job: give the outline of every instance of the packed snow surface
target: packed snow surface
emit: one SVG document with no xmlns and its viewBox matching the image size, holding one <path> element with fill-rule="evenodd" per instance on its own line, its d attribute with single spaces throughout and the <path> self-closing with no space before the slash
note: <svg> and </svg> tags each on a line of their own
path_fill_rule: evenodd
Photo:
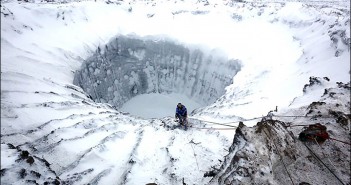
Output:
<svg viewBox="0 0 351 185">
<path fill-rule="evenodd" d="M 235 151 L 230 148 L 237 123 L 242 120 L 248 126 L 255 125 L 261 116 L 278 106 L 278 111 L 289 112 L 292 108 L 305 107 L 320 99 L 320 91 L 341 82 L 347 83 L 350 79 L 350 1 L 316 2 L 252 3 L 228 1 L 188 1 L 92 1 L 61 3 L 33 3 L 10 1 L 2 1 L 1 8 L 1 184 L 53 183 L 72 184 L 137 184 L 155 183 L 160 184 L 208 184 L 212 177 L 203 177 L 204 173 L 213 169 L 219 169 L 226 155 L 236 156 Z M 182 102 L 190 109 L 198 107 L 188 119 L 192 127 L 188 131 L 178 128 L 170 110 L 171 117 L 157 118 L 157 113 L 147 114 L 142 118 L 121 112 L 121 106 L 134 98 L 144 98 L 136 103 L 131 103 L 136 110 L 149 105 L 144 96 L 151 93 L 159 93 L 153 103 L 154 107 L 170 107 L 174 111 L 176 103 Z M 182 51 L 175 54 L 173 49 L 166 53 L 159 49 L 126 46 L 121 53 L 108 51 L 118 51 L 116 39 L 122 37 L 139 38 L 139 43 L 166 43 Z M 302 87 L 309 82 L 310 76 L 327 77 L 328 83 L 309 89 L 310 93 L 319 92 L 314 96 L 294 99 L 303 95 Z M 160 96 L 171 97 L 175 102 L 166 105 L 166 100 L 157 105 Z M 267 165 L 262 169 L 268 179 L 274 181 L 273 175 L 266 173 L 271 166 Z M 263 148 L 256 153 L 265 157 L 267 149 Z M 144 52 L 151 49 L 150 58 L 144 58 Z M 125 59 L 108 58 L 113 54 Z M 73 82 L 78 74 L 83 78 Z M 183 96 L 182 100 L 176 100 L 175 96 Z M 229 130 L 215 130 L 210 128 L 233 129 Z M 269 164 L 274 163 L 266 158 L 257 158 L 267 160 Z M 282 173 L 279 177 L 287 177 Z"/>
</svg>

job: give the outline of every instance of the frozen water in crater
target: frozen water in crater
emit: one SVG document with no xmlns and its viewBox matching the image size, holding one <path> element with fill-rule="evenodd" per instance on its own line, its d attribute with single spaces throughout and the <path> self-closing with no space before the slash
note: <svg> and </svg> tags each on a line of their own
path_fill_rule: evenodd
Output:
<svg viewBox="0 0 351 185">
<path fill-rule="evenodd" d="M 139 95 L 131 99 L 122 106 L 121 109 L 123 111 L 131 113 L 129 114 L 140 116 L 146 118 L 160 118 L 168 116 L 174 116 L 175 112 L 176 104 L 180 102 L 186 106 L 188 113 L 191 113 L 194 109 L 204 106 L 199 103 L 182 94 L 178 94 L 174 93 L 166 94 L 153 93 L 151 94 L 147 94 Z"/>
</svg>

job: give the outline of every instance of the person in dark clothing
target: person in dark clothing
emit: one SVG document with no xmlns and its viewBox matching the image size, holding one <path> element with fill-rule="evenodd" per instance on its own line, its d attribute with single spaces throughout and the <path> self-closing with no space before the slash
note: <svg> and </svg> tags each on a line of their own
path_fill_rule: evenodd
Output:
<svg viewBox="0 0 351 185">
<path fill-rule="evenodd" d="M 178 103 L 176 109 L 175 117 L 177 120 L 177 117 L 181 126 L 184 125 L 186 131 L 187 129 L 187 110 L 185 106 L 180 103 Z"/>
</svg>

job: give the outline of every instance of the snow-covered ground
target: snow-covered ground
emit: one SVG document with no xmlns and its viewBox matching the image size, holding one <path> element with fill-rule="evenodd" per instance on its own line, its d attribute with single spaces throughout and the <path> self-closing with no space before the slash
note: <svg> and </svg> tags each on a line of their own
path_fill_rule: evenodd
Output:
<svg viewBox="0 0 351 185">
<path fill-rule="evenodd" d="M 63 3 L 30 3 L 9 1 L 1 3 L 1 184 L 22 184 L 52 182 L 67 184 L 142 184 L 154 182 L 158 184 L 208 184 L 212 177 L 203 177 L 203 173 L 220 167 L 226 155 L 235 156 L 235 152 L 229 150 L 235 130 L 224 131 L 202 128 L 219 127 L 210 122 L 222 123 L 242 121 L 249 126 L 255 125 L 259 119 L 244 121 L 254 117 L 259 117 L 278 106 L 279 114 L 300 113 L 292 110 L 303 108 L 320 99 L 320 91 L 335 86 L 336 82 L 350 82 L 350 2 L 344 1 L 305 3 L 298 2 L 242 3 L 227 1 L 193 1 L 90 1 Z M 115 37 L 132 35 L 142 38 L 151 38 L 156 42 L 166 40 L 193 51 L 200 50 L 204 57 L 192 63 L 181 62 L 178 75 L 185 77 L 180 82 L 189 85 L 180 91 L 172 86 L 166 94 L 130 95 L 121 97 L 126 103 L 120 110 L 109 104 L 91 100 L 92 94 L 88 94 L 72 83 L 77 70 L 83 69 L 89 58 L 106 49 Z M 177 102 L 182 102 L 190 109 L 196 109 L 190 120 L 193 127 L 187 131 L 177 128 L 172 116 Z M 327 77 L 329 81 L 308 90 L 310 96 L 303 96 L 302 86 L 309 83 L 310 76 Z M 212 81 L 227 79 L 227 66 L 240 64 L 240 71 L 231 74 L 232 83 L 223 89 Z M 103 79 L 95 79 L 99 72 L 92 71 L 90 78 L 95 80 L 91 88 L 113 77 L 108 75 Z M 203 82 L 203 87 L 216 95 L 196 91 L 191 88 Z M 227 59 L 228 63 L 216 65 L 216 57 Z M 198 78 L 204 72 L 209 72 L 213 77 Z M 149 112 L 141 112 L 151 106 L 160 109 Z M 112 94 L 119 97 L 118 90 L 111 90 Z M 126 75 L 126 79 L 139 79 Z M 144 119 L 169 116 L 159 119 Z M 132 116 L 120 111 L 130 112 Z M 162 73 L 155 68 L 156 74 Z M 275 181 L 272 176 L 266 178 Z M 342 132 L 341 137 L 348 137 Z M 142 56 L 137 53 L 135 58 Z"/>
</svg>

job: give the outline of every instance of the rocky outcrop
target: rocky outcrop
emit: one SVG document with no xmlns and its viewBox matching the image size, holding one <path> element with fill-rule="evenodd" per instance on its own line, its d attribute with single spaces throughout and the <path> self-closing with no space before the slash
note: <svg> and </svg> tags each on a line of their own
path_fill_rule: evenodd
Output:
<svg viewBox="0 0 351 185">
<path fill-rule="evenodd" d="M 320 101 L 312 102 L 304 107 L 289 110 L 287 113 L 278 112 L 272 119 L 263 119 L 255 126 L 251 128 L 247 127 L 243 124 L 238 127 L 231 147 L 220 168 L 211 173 L 213 177 L 210 184 L 347 184 L 351 173 L 349 165 L 350 161 L 350 129 L 350 114 L 349 110 L 350 106 L 350 102 L 340 103 L 349 98 L 350 92 L 347 87 L 350 85 L 338 83 L 337 88 L 328 88 L 328 92 L 333 92 L 334 96 L 321 95 Z M 322 143 L 318 143 L 316 139 L 303 142 L 298 139 L 299 134 L 307 125 L 319 123 L 325 126 L 329 135 L 329 139 Z M 306 91 L 304 96 L 308 96 L 308 91 Z M 290 116 L 293 112 L 296 116 Z M 208 171 L 206 175 L 211 174 Z"/>
</svg>

